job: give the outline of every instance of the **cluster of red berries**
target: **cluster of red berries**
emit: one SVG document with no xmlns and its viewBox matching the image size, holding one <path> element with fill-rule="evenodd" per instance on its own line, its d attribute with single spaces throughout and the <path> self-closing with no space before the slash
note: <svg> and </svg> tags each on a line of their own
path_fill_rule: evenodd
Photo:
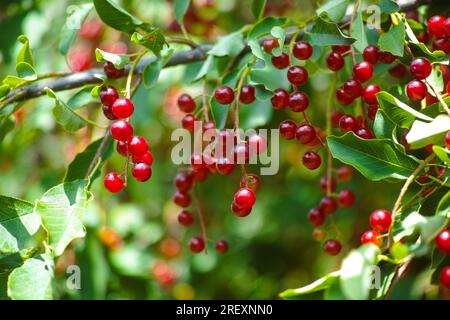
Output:
<svg viewBox="0 0 450 320">
<path fill-rule="evenodd" d="M 110 129 L 111 136 L 117 141 L 116 149 L 118 153 L 126 158 L 127 164 L 131 156 L 133 165 L 132 168 L 132 175 L 137 181 L 144 182 L 150 179 L 152 173 L 151 166 L 153 162 L 153 156 L 149 149 L 146 139 L 140 136 L 134 136 L 134 129 L 127 119 L 134 113 L 134 106 L 131 100 L 127 98 L 120 98 L 116 88 L 110 85 L 102 87 L 99 93 L 104 115 L 110 120 L 114 120 Z M 127 171 L 122 176 L 115 172 L 111 172 L 106 175 L 104 181 L 104 185 L 107 190 L 114 193 L 121 191 L 126 184 Z M 117 70 L 111 63 L 107 62 L 104 67 L 105 73 L 109 78 L 117 78 L 123 76 L 124 69 Z"/>
<path fill-rule="evenodd" d="M 443 50 L 446 54 L 450 54 L 450 43 L 449 39 L 450 35 L 450 18 L 445 18 L 439 15 L 435 15 L 428 19 L 428 24 L 427 29 L 428 33 L 427 38 L 430 36 L 434 37 L 433 46 L 433 50 Z"/>
<path fill-rule="evenodd" d="M 371 214 L 370 219 L 370 224 L 373 230 L 369 230 L 363 233 L 361 237 L 361 244 L 371 243 L 379 247 L 383 244 L 381 232 L 385 232 L 388 231 L 392 223 L 392 218 L 390 212 L 386 210 L 382 209 L 378 209 Z"/>
<path fill-rule="evenodd" d="M 438 235 L 435 240 L 436 245 L 439 250 L 444 254 L 446 255 L 450 255 L 450 230 L 442 230 Z M 441 270 L 440 275 L 440 281 L 442 285 L 443 286 L 448 289 L 450 289 L 450 266 L 446 266 Z"/>
</svg>

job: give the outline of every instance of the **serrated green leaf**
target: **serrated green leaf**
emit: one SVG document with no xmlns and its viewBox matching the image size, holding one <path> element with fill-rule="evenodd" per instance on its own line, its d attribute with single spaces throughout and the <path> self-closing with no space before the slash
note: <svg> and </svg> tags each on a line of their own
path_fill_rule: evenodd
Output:
<svg viewBox="0 0 450 320">
<path fill-rule="evenodd" d="M 450 131 L 450 118 L 446 115 L 440 115 L 431 122 L 426 122 L 418 120 L 414 121 L 411 128 L 406 136 L 406 140 L 410 145 L 412 149 L 416 149 L 424 147 L 427 145 L 432 144 L 443 145 L 445 141 L 445 137 L 446 133 Z"/>
<path fill-rule="evenodd" d="M 286 37 L 286 30 L 278 26 L 276 26 L 271 29 L 270 34 L 278 41 L 279 47 L 274 49 L 272 52 L 273 55 L 278 56 L 282 54 L 282 48 L 284 48 L 285 39 Z"/>
<path fill-rule="evenodd" d="M 278 295 L 284 299 L 295 299 L 296 297 L 324 290 L 328 288 L 335 282 L 339 279 L 340 274 L 338 270 L 329 274 L 321 278 L 306 286 L 300 288 L 294 289 L 288 289 Z"/>
<path fill-rule="evenodd" d="M 392 0 L 380 0 L 378 4 L 380 8 L 381 12 L 389 14 L 392 13 L 398 12 L 400 9 L 399 5 L 394 1 Z"/>
<path fill-rule="evenodd" d="M 91 94 L 92 91 L 95 86 L 91 85 L 87 85 L 78 91 L 67 100 L 67 103 L 68 107 L 74 110 L 90 105 L 99 103 L 99 99 L 93 97 Z"/>
<path fill-rule="evenodd" d="M 264 53 L 264 66 L 261 68 L 252 68 L 249 75 L 251 81 L 255 84 L 260 84 L 264 86 L 267 90 L 272 91 L 281 88 L 288 90 L 290 86 L 290 84 L 286 77 L 287 71 L 286 69 L 282 70 L 275 68 L 271 62 L 271 56 Z"/>
<path fill-rule="evenodd" d="M 190 4 L 190 0 L 174 0 L 174 11 L 176 20 L 180 23 L 184 22 L 183 21 L 184 16 L 188 9 Z"/>
<path fill-rule="evenodd" d="M 131 59 L 130 55 L 120 54 L 110 53 L 102 50 L 98 48 L 97 47 L 95 51 L 96 59 L 99 62 L 110 62 L 116 67 L 114 68 L 120 69 L 124 68 L 127 64 L 129 64 Z"/>
<path fill-rule="evenodd" d="M 56 104 L 53 110 L 53 113 L 57 122 L 65 128 L 68 132 L 74 132 L 82 128 L 87 124 L 86 120 L 79 115 L 65 103 L 57 97 L 55 93 L 51 89 L 47 88 L 46 90 L 47 96 L 55 100 Z"/>
<path fill-rule="evenodd" d="M 229 56 L 233 57 L 238 55 L 245 47 L 243 35 L 241 31 L 237 31 L 226 36 L 220 37 L 218 41 L 207 54 L 219 57 L 225 56 Z"/>
<path fill-rule="evenodd" d="M 164 36 L 159 28 L 152 28 L 150 32 L 144 35 L 137 32 L 133 33 L 131 37 L 131 41 L 135 43 L 143 46 L 151 50 L 155 55 L 159 56 L 164 47 L 164 46 L 168 46 Z"/>
<path fill-rule="evenodd" d="M 393 25 L 389 31 L 381 34 L 378 43 L 379 48 L 384 51 L 389 52 L 396 56 L 403 56 L 404 50 L 404 44 L 406 35 L 404 21 L 399 21 L 398 25 Z"/>
<path fill-rule="evenodd" d="M 60 33 L 59 50 L 61 54 L 66 55 L 76 38 L 76 36 L 82 24 L 92 9 L 94 4 L 90 3 L 86 3 L 84 4 L 78 5 L 67 11 L 67 16 L 66 21 Z"/>
<path fill-rule="evenodd" d="M 319 16 L 325 13 L 328 18 L 332 21 L 336 23 L 340 22 L 344 17 L 346 13 L 347 7 L 349 6 L 350 2 L 349 0 L 330 0 L 316 10 L 316 14 Z"/>
<path fill-rule="evenodd" d="M 247 36 L 248 41 L 252 40 L 256 40 L 265 35 L 269 34 L 273 27 L 278 26 L 282 26 L 286 23 L 286 19 L 282 18 L 266 17 L 254 25 L 252 29 L 250 31 Z"/>
<path fill-rule="evenodd" d="M 211 113 L 217 129 L 221 129 L 225 127 L 226 122 L 228 114 L 229 106 L 225 105 L 222 105 L 217 102 L 213 96 L 210 100 Z"/>
<path fill-rule="evenodd" d="M 305 33 L 305 40 L 309 41 L 311 45 L 319 46 L 342 45 L 348 45 L 352 44 L 356 40 L 343 34 L 336 23 L 330 23 L 319 17 L 315 22 L 311 29 Z"/>
<path fill-rule="evenodd" d="M 263 17 L 264 11 L 266 4 L 267 1 L 265 0 L 252 0 L 251 8 L 252 10 L 253 15 L 258 22 Z"/>
<path fill-rule="evenodd" d="M 352 32 L 351 36 L 356 40 L 353 45 L 356 49 L 357 50 L 362 53 L 369 43 L 368 42 L 368 38 L 366 32 L 366 31 L 362 17 L 362 13 L 360 11 L 356 16 L 353 23 Z"/>
</svg>

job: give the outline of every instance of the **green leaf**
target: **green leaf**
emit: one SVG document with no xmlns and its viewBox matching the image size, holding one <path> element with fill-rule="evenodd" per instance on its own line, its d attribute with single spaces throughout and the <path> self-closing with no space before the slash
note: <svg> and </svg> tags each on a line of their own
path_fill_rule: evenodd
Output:
<svg viewBox="0 0 450 320">
<path fill-rule="evenodd" d="M 84 151 L 78 154 L 68 167 L 67 171 L 65 175 L 64 182 L 68 182 L 85 178 L 89 168 L 103 140 L 103 138 L 95 141 L 88 145 Z M 103 163 L 103 162 L 111 156 L 113 149 L 114 143 L 112 139 L 108 139 L 105 143 L 105 145 L 100 156 L 100 167 Z M 95 175 L 91 179 L 91 183 L 99 174 L 98 170 Z"/>
<path fill-rule="evenodd" d="M 450 151 L 447 150 L 440 146 L 434 145 L 433 147 L 433 151 L 440 160 L 448 164 L 450 164 Z"/>
<path fill-rule="evenodd" d="M 8 133 L 14 129 L 15 125 L 15 119 L 14 115 L 9 115 L 11 116 L 4 117 L 0 117 L 0 141 L 4 141 L 3 140 Z"/>
<path fill-rule="evenodd" d="M 266 4 L 267 1 L 265 0 L 252 0 L 251 8 L 252 10 L 253 15 L 255 18 L 255 19 L 259 21 L 263 17 L 264 11 Z"/>
<path fill-rule="evenodd" d="M 227 105 L 222 105 L 218 103 L 214 97 L 213 96 L 210 100 L 211 113 L 215 123 L 217 129 L 221 129 L 225 127 L 226 122 L 228 113 L 228 109 L 229 109 Z"/>
<path fill-rule="evenodd" d="M 144 35 L 137 32 L 133 33 L 131 37 L 131 41 L 135 43 L 143 46 L 151 50 L 154 54 L 158 56 L 161 52 L 164 46 L 168 46 L 164 36 L 159 28 L 152 28 L 150 32 Z"/>
<path fill-rule="evenodd" d="M 212 68 L 214 64 L 214 57 L 211 55 L 209 55 L 206 59 L 202 65 L 202 66 L 198 73 L 193 80 L 194 81 L 198 80 L 206 76 L 208 73 Z"/>
<path fill-rule="evenodd" d="M 91 193 L 87 190 L 88 180 L 76 180 L 69 182 L 63 183 L 52 188 L 45 193 L 41 199 L 37 201 L 34 211 L 41 216 L 43 226 L 47 233 L 47 241 L 49 245 L 53 250 L 55 256 L 60 256 L 64 251 L 67 246 L 73 239 L 82 237 L 86 234 L 82 221 L 86 208 L 92 197 Z"/>
<path fill-rule="evenodd" d="M 435 88 L 440 92 L 442 92 L 444 89 L 444 84 L 443 75 L 441 69 L 442 68 L 433 68 L 431 73 L 427 79 L 426 78 L 427 83 L 428 83 Z M 432 95 L 435 96 L 434 91 L 430 89 L 427 91 L 431 92 Z"/>
<path fill-rule="evenodd" d="M 273 55 L 277 56 L 281 55 L 282 51 L 282 49 L 284 46 L 286 35 L 286 30 L 278 26 L 276 26 L 272 28 L 270 33 L 274 38 L 278 40 L 279 47 L 274 49 L 272 53 Z"/>
<path fill-rule="evenodd" d="M 381 34 L 378 41 L 378 45 L 381 50 L 389 52 L 396 56 L 403 56 L 404 50 L 404 44 L 406 35 L 404 21 L 399 21 L 398 25 L 392 26 L 389 31 Z"/>
<path fill-rule="evenodd" d="M 371 180 L 376 181 L 382 180 L 387 178 L 402 179 L 407 179 L 419 164 L 417 162 L 398 149 L 392 140 L 388 139 L 370 139 L 368 140 L 360 138 L 352 132 L 349 132 L 344 135 L 339 137 L 331 136 L 327 139 L 330 150 L 334 158 L 352 166 L 362 173 L 365 177 Z"/>
<path fill-rule="evenodd" d="M 190 4 L 190 0 L 174 0 L 174 11 L 176 20 L 180 23 L 184 22 L 183 21 L 184 16 L 188 9 Z"/>
<path fill-rule="evenodd" d="M 378 254 L 380 253 L 380 249 L 376 246 L 372 244 L 366 244 L 355 250 L 352 250 L 349 254 L 343 261 L 340 273 L 340 282 L 342 291 L 348 299 L 357 299 L 359 300 L 368 298 L 371 287 L 371 281 L 373 268 L 376 264 Z"/>
<path fill-rule="evenodd" d="M 418 56 L 427 58 L 430 62 L 435 63 L 449 64 L 449 59 L 448 55 L 444 53 L 445 52 L 439 50 L 431 52 L 428 48 L 424 43 L 417 42 L 417 43 L 412 42 L 408 42 L 408 45 L 412 52 L 414 56 Z"/>
<path fill-rule="evenodd" d="M 52 299 L 52 290 L 51 281 L 53 277 L 53 262 L 48 256 L 43 255 L 39 257 L 29 259 L 20 267 L 11 272 L 8 279 L 8 295 L 11 299 L 18 300 L 48 300 Z"/>
<path fill-rule="evenodd" d="M 116 67 L 114 68 L 120 69 L 124 68 L 126 65 L 130 63 L 130 55 L 118 54 L 117 54 L 106 52 L 98 48 L 97 47 L 95 51 L 96 59 L 99 62 L 110 62 Z"/>
<path fill-rule="evenodd" d="M 394 1 L 392 0 L 380 0 L 378 4 L 380 8 L 381 12 L 389 14 L 392 13 L 398 12 L 400 9 L 399 5 Z"/>
<path fill-rule="evenodd" d="M 439 202 L 435 215 L 438 216 L 446 217 L 447 219 L 450 218 L 450 191 L 448 191 L 445 195 Z"/>
<path fill-rule="evenodd" d="M 291 299 L 300 296 L 324 290 L 328 288 L 338 279 L 340 274 L 338 270 L 329 274 L 321 278 L 306 286 L 300 288 L 294 289 L 288 289 L 278 295 L 284 299 Z"/>
<path fill-rule="evenodd" d="M 406 245 L 405 245 L 400 242 L 395 242 L 390 249 L 390 253 L 392 254 L 393 258 L 400 261 L 401 260 L 407 257 L 410 253 Z"/>
<path fill-rule="evenodd" d="M 440 115 L 431 122 L 425 122 L 418 120 L 414 121 L 412 125 L 410 130 L 406 136 L 406 140 L 410 145 L 412 149 L 416 149 L 424 147 L 427 145 L 432 144 L 443 145 L 445 141 L 445 137 L 446 133 L 450 131 L 450 118 L 446 115 Z"/>
<path fill-rule="evenodd" d="M 260 68 L 255 67 L 251 69 L 249 76 L 251 80 L 254 84 L 262 84 L 268 91 L 273 91 L 279 88 L 289 89 L 290 85 L 287 79 L 286 75 L 287 71 L 275 68 L 271 62 L 271 56 L 266 54 L 264 56 L 264 67 Z"/>
<path fill-rule="evenodd" d="M 68 99 L 67 103 L 68 107 L 74 110 L 79 109 L 86 106 L 99 103 L 99 99 L 92 97 L 91 93 L 93 89 L 95 86 L 91 85 L 87 85 L 78 91 Z"/>
<path fill-rule="evenodd" d="M 141 28 L 145 30 L 149 30 L 150 26 L 135 17 L 115 3 L 110 0 L 93 0 L 97 13 L 104 23 L 113 28 L 117 30 L 132 34 L 137 28 Z"/>
<path fill-rule="evenodd" d="M 1 85 L 0 86 L 0 100 L 4 97 L 9 93 L 11 89 L 9 85 L 5 84 Z"/>
<path fill-rule="evenodd" d="M 59 48 L 60 54 L 66 55 L 71 47 L 82 24 L 92 9 L 94 5 L 91 3 L 88 3 L 74 6 L 72 10 L 67 10 L 67 16 L 66 21 L 64 25 L 60 34 Z"/>
<path fill-rule="evenodd" d="M 316 15 L 320 16 L 325 13 L 326 13 L 326 17 L 327 17 L 332 21 L 337 23 L 341 21 L 344 17 L 346 13 L 347 8 L 351 1 L 347 0 L 330 0 L 316 10 Z"/>
<path fill-rule="evenodd" d="M 365 28 L 362 17 L 362 13 L 360 11 L 356 16 L 354 21 L 353 22 L 352 34 L 350 35 L 355 39 L 356 39 L 355 43 L 353 45 L 359 52 L 363 52 L 364 50 L 368 45 L 368 40 Z"/>
<path fill-rule="evenodd" d="M 286 23 L 286 19 L 282 18 L 266 17 L 254 25 L 252 29 L 250 31 L 247 36 L 248 41 L 252 40 L 256 40 L 265 35 L 269 34 L 273 27 L 278 26 L 282 26 Z"/>
<path fill-rule="evenodd" d="M 448 211 L 447 213 L 447 217 L 443 215 L 439 214 L 434 216 L 424 216 L 417 212 L 411 212 L 401 223 L 402 230 L 394 235 L 394 241 L 396 242 L 400 241 L 403 237 L 412 235 L 417 232 L 420 233 L 421 239 L 421 243 L 429 243 L 434 240 L 437 235 L 446 225 L 448 221 Z M 444 202 L 444 207 L 446 206 L 445 201 L 449 200 L 447 198 Z"/>
<path fill-rule="evenodd" d="M 23 79 L 29 81 L 35 80 L 37 79 L 37 75 L 35 70 L 29 63 L 25 62 L 21 62 L 16 65 L 16 71 L 18 76 Z"/>
<path fill-rule="evenodd" d="M 243 35 L 241 31 L 237 31 L 226 36 L 220 37 L 218 41 L 208 53 L 210 55 L 221 57 L 224 56 L 229 56 L 233 57 L 238 55 L 245 47 Z"/>
<path fill-rule="evenodd" d="M 319 46 L 342 45 L 348 45 L 352 44 L 356 40 L 343 34 L 336 23 L 330 23 L 319 17 L 316 20 L 313 26 L 310 31 L 306 32 L 305 36 L 305 40 L 309 41 L 311 45 Z"/>
<path fill-rule="evenodd" d="M 257 99 L 252 103 L 247 105 L 243 104 L 240 105 L 239 114 L 239 123 L 241 128 L 246 129 L 255 128 L 266 125 L 272 117 L 273 113 L 273 108 L 270 102 L 271 94 L 269 96 L 262 98 L 258 97 L 258 92 L 257 95 Z"/>
<path fill-rule="evenodd" d="M 29 43 L 29 39 L 25 36 L 21 34 L 18 38 L 18 42 L 19 40 L 23 45 L 20 50 L 16 58 L 16 64 L 18 64 L 22 62 L 25 62 L 32 66 L 34 66 L 33 58 Z"/>
<path fill-rule="evenodd" d="M 28 80 L 15 76 L 11 75 L 7 75 L 3 80 L 3 84 L 8 86 L 9 87 L 14 88 L 20 85 L 22 85 L 28 82 Z"/>
<path fill-rule="evenodd" d="M 395 125 L 386 114 L 382 109 L 379 109 L 376 114 L 376 115 L 373 126 L 373 130 L 376 137 L 380 139 L 392 139 L 394 130 L 395 130 Z"/>
</svg>

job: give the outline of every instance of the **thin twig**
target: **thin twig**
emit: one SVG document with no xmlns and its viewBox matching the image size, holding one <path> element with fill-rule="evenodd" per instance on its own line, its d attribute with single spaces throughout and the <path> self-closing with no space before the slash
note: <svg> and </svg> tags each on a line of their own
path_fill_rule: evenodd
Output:
<svg viewBox="0 0 450 320">
<path fill-rule="evenodd" d="M 200 203 L 200 199 L 197 187 L 194 187 L 194 193 L 196 208 L 197 214 L 199 219 L 202 232 L 202 237 L 205 243 L 205 253 L 207 253 L 207 247 L 206 242 L 207 244 L 207 238 L 206 227 L 203 214 L 202 212 Z"/>
</svg>

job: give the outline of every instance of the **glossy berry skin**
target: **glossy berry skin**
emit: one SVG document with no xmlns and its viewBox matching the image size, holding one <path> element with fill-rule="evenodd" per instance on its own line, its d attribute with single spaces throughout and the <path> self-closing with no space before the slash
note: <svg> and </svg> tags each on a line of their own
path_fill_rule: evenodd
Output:
<svg viewBox="0 0 450 320">
<path fill-rule="evenodd" d="M 289 103 L 289 93 L 285 90 L 280 88 L 275 90 L 273 95 L 271 99 L 271 102 L 274 109 L 283 109 L 287 107 Z"/>
<path fill-rule="evenodd" d="M 124 186 L 124 182 L 120 176 L 115 172 L 111 172 L 106 175 L 104 181 L 104 185 L 107 190 L 112 193 L 116 193 L 122 191 L 122 190 Z"/>
<path fill-rule="evenodd" d="M 323 249 L 326 254 L 333 256 L 335 256 L 339 254 L 342 248 L 342 246 L 340 242 L 338 240 L 330 239 L 325 242 L 323 246 Z"/>
<path fill-rule="evenodd" d="M 440 39 L 435 39 L 433 43 L 433 49 L 436 50 L 440 50 L 447 54 L 449 54 L 450 52 L 450 41 L 446 38 L 438 38 Z"/>
<path fill-rule="evenodd" d="M 335 199 L 331 197 L 325 197 L 321 199 L 319 207 L 321 211 L 322 211 L 327 214 L 331 214 L 335 212 L 337 209 L 338 204 L 337 203 Z"/>
<path fill-rule="evenodd" d="M 115 100 L 119 98 L 119 96 L 118 92 L 116 88 L 112 86 L 105 86 L 103 87 L 102 87 L 99 93 L 99 96 L 101 101 L 103 105 L 111 107 Z"/>
<path fill-rule="evenodd" d="M 362 83 L 367 81 L 372 78 L 373 74 L 373 65 L 365 61 L 358 63 L 354 65 L 353 70 L 353 77 Z"/>
<path fill-rule="evenodd" d="M 346 183 L 346 182 L 350 182 L 352 178 L 352 168 L 348 166 L 342 166 L 336 170 L 336 177 L 338 180 L 338 181 Z"/>
<path fill-rule="evenodd" d="M 379 48 L 373 45 L 368 45 L 363 51 L 363 55 L 364 61 L 366 61 L 373 65 L 377 64 L 378 63 L 379 49 Z"/>
<path fill-rule="evenodd" d="M 295 91 L 289 95 L 288 104 L 290 109 L 295 112 L 302 112 L 306 110 L 308 108 L 309 104 L 309 99 L 306 93 L 305 93 L 301 91 Z"/>
<path fill-rule="evenodd" d="M 381 62 L 385 64 L 390 64 L 394 62 L 397 58 L 392 53 L 388 52 L 384 52 L 380 50 L 378 55 L 378 59 L 380 63 Z"/>
<path fill-rule="evenodd" d="M 444 36 L 445 34 L 444 26 L 445 18 L 441 16 L 437 15 L 433 16 L 428 19 L 428 32 L 430 35 L 434 35 L 435 37 L 440 38 Z"/>
<path fill-rule="evenodd" d="M 193 185 L 193 179 L 192 175 L 186 172 L 178 172 L 175 178 L 175 185 L 178 190 L 181 191 L 185 192 L 189 190 Z"/>
<path fill-rule="evenodd" d="M 373 133 L 368 129 L 364 128 L 360 128 L 356 131 L 356 135 L 363 139 L 373 139 L 374 137 Z"/>
<path fill-rule="evenodd" d="M 202 252 L 205 248 L 205 244 L 204 240 L 200 237 L 194 236 L 196 237 L 191 238 L 190 242 L 189 243 L 189 247 L 191 252 L 196 254 Z"/>
<path fill-rule="evenodd" d="M 445 137 L 445 143 L 447 150 L 450 150 L 450 131 L 448 132 L 447 133 Z"/>
<path fill-rule="evenodd" d="M 450 289 L 450 266 L 446 266 L 441 270 L 439 278 L 442 286 L 448 289 Z"/>
<path fill-rule="evenodd" d="M 230 87 L 226 86 L 222 86 L 222 87 L 217 88 L 215 92 L 215 98 L 218 103 L 225 105 L 231 104 L 233 102 L 234 98 L 234 92 Z"/>
<path fill-rule="evenodd" d="M 435 240 L 437 248 L 445 254 L 450 255 L 450 231 L 448 230 L 442 230 L 438 235 Z"/>
<path fill-rule="evenodd" d="M 239 97 L 240 102 L 244 103 L 245 104 L 250 104 L 255 101 L 256 98 L 255 93 L 255 89 L 253 86 L 249 85 L 244 85 L 241 90 Z"/>
<path fill-rule="evenodd" d="M 325 220 L 325 215 L 323 211 L 317 208 L 312 208 L 308 213 L 307 217 L 310 223 L 314 226 L 319 226 L 323 224 Z"/>
<path fill-rule="evenodd" d="M 178 215 L 177 220 L 178 218 L 178 221 L 181 225 L 186 226 L 192 225 L 192 224 L 194 221 L 194 219 L 192 215 L 189 211 L 185 210 L 182 210 Z"/>
<path fill-rule="evenodd" d="M 443 26 L 444 30 L 447 37 L 450 37 L 450 18 L 446 18 L 443 24 Z"/>
<path fill-rule="evenodd" d="M 128 155 L 128 142 L 120 141 L 118 141 L 116 145 L 116 151 L 121 155 L 125 157 Z"/>
<path fill-rule="evenodd" d="M 373 104 L 375 105 L 369 105 L 367 109 L 367 112 L 368 116 L 371 120 L 375 120 L 375 119 L 379 106 L 378 104 Z"/>
<path fill-rule="evenodd" d="M 238 217 L 244 217 L 248 216 L 251 212 L 252 211 L 252 207 L 248 208 L 240 208 L 236 205 L 234 201 L 233 200 L 231 207 L 231 209 L 234 215 Z"/>
<path fill-rule="evenodd" d="M 432 71 L 432 67 L 430 62 L 425 58 L 416 58 L 411 62 L 410 67 L 410 71 L 416 80 L 421 80 L 425 79 L 430 75 Z"/>
<path fill-rule="evenodd" d="M 278 69 L 284 69 L 288 67 L 290 63 L 289 55 L 285 54 L 287 53 L 283 53 L 279 56 L 273 56 L 271 60 L 274 67 Z"/>
<path fill-rule="evenodd" d="M 343 88 L 344 92 L 348 95 L 353 99 L 360 97 L 362 93 L 363 89 L 361 85 L 357 80 L 351 79 L 349 80 L 348 80 L 344 83 Z"/>
<path fill-rule="evenodd" d="M 308 78 L 308 72 L 304 67 L 298 66 L 293 66 L 288 69 L 287 76 L 289 82 L 295 86 L 299 86 L 303 85 L 307 82 Z"/>
<path fill-rule="evenodd" d="M 406 67 L 402 64 L 397 64 L 397 65 L 389 69 L 388 71 L 391 76 L 398 79 L 402 79 L 405 75 L 407 71 Z"/>
<path fill-rule="evenodd" d="M 408 97 L 411 101 L 418 102 L 422 100 L 426 97 L 427 93 L 427 89 L 426 84 L 421 81 L 417 80 L 412 80 L 407 84 L 406 88 L 406 92 Z"/>
<path fill-rule="evenodd" d="M 181 94 L 183 95 L 180 95 L 177 101 L 178 108 L 183 112 L 188 113 L 192 113 L 195 109 L 196 105 L 194 100 L 190 95 L 186 94 Z"/>
<path fill-rule="evenodd" d="M 328 68 L 333 71 L 339 71 L 344 65 L 344 60 L 342 56 L 338 53 L 333 51 L 327 56 L 326 61 Z"/>
<path fill-rule="evenodd" d="M 351 207 L 354 204 L 355 200 L 355 196 L 353 192 L 349 189 L 344 189 L 339 193 L 338 198 L 338 203 L 340 207 L 345 208 Z"/>
<path fill-rule="evenodd" d="M 150 179 L 152 172 L 150 165 L 149 165 L 145 163 L 135 163 L 133 166 L 132 171 L 132 175 L 137 181 L 144 182 Z"/>
<path fill-rule="evenodd" d="M 322 191 L 322 192 L 327 193 L 328 183 L 329 185 L 327 176 L 323 176 L 320 180 L 320 187 Z M 330 183 L 330 192 L 334 192 L 336 189 L 336 180 L 332 177 L 331 176 Z"/>
<path fill-rule="evenodd" d="M 295 136 L 297 127 L 294 121 L 290 120 L 285 120 L 280 123 L 279 128 L 280 134 L 283 139 L 287 140 L 291 140 L 296 137 Z"/>
<path fill-rule="evenodd" d="M 390 226 L 391 226 L 392 220 L 390 212 L 386 210 L 380 209 L 373 212 L 370 217 L 370 224 L 373 229 L 380 232 L 389 230 Z"/>
<path fill-rule="evenodd" d="M 304 41 L 299 41 L 294 45 L 293 50 L 292 52 L 295 57 L 300 60 L 305 60 L 309 59 L 312 55 L 313 53 L 313 49 L 311 45 L 308 42 Z"/>
<path fill-rule="evenodd" d="M 371 243 L 379 247 L 382 245 L 382 241 L 377 237 L 380 237 L 380 235 L 377 231 L 371 230 L 367 230 L 369 231 L 364 232 L 361 237 L 361 243 L 362 245 L 366 244 Z"/>
<path fill-rule="evenodd" d="M 363 91 L 362 95 L 363 99 L 367 104 L 372 105 L 376 104 L 377 102 L 376 94 L 380 92 L 381 90 L 378 85 L 372 84 L 370 84 L 364 88 Z"/>
<path fill-rule="evenodd" d="M 115 140 L 122 141 L 127 141 L 131 139 L 133 135 L 133 128 L 129 122 L 124 120 L 118 120 L 113 123 L 111 127 L 111 135 Z"/>
<path fill-rule="evenodd" d="M 331 122 L 333 126 L 335 128 L 339 126 L 339 121 L 343 114 L 340 110 L 336 110 L 332 112 L 331 117 Z"/>
<path fill-rule="evenodd" d="M 133 136 L 130 140 L 128 144 L 128 148 L 131 155 L 134 156 L 140 156 L 145 154 L 148 150 L 148 144 L 145 138 L 144 138 L 140 136 Z"/>
<path fill-rule="evenodd" d="M 316 131 L 314 127 L 308 124 L 304 124 L 299 126 L 298 126 L 295 132 L 295 137 L 300 143 L 305 144 L 312 142 L 316 136 Z"/>
<path fill-rule="evenodd" d="M 182 127 L 190 132 L 194 132 L 194 123 L 196 120 L 196 119 L 192 114 L 188 114 L 184 116 L 181 121 Z"/>
<path fill-rule="evenodd" d="M 356 131 L 357 129 L 357 120 L 351 115 L 344 115 L 340 118 L 339 122 L 339 126 L 341 130 L 345 132 L 352 131 Z"/>
<path fill-rule="evenodd" d="M 191 198 L 189 194 L 186 192 L 178 191 L 178 190 L 174 193 L 173 198 L 174 203 L 183 208 L 185 208 L 189 206 L 191 202 Z"/>
<path fill-rule="evenodd" d="M 243 209 L 247 209 L 251 208 L 255 204 L 256 200 L 254 193 L 251 189 L 247 188 L 242 188 L 238 190 L 234 196 L 234 200 L 233 201 L 237 207 Z"/>
<path fill-rule="evenodd" d="M 120 119 L 124 119 L 129 117 L 133 114 L 134 110 L 134 106 L 130 99 L 124 98 L 119 98 L 117 99 L 116 99 L 111 108 L 112 112 L 116 117 Z"/>
<path fill-rule="evenodd" d="M 110 62 L 109 61 L 104 64 L 104 71 L 106 75 L 109 79 L 117 79 L 123 77 L 125 73 L 125 69 L 124 68 L 120 69 L 116 69 L 114 65 Z"/>
<path fill-rule="evenodd" d="M 347 105 L 351 104 L 354 100 L 350 95 L 348 95 L 342 87 L 340 87 L 336 89 L 336 93 L 335 93 L 337 101 L 342 105 Z"/>
<path fill-rule="evenodd" d="M 148 150 L 147 152 L 142 155 L 137 156 L 135 155 L 132 156 L 132 159 L 133 163 L 144 163 L 151 166 L 153 163 L 153 154 Z"/>
<path fill-rule="evenodd" d="M 220 240 L 216 242 L 215 247 L 216 252 L 223 254 L 224 254 L 228 251 L 229 247 L 227 242 L 224 240 Z"/>
<path fill-rule="evenodd" d="M 217 172 L 222 175 L 227 175 L 231 174 L 234 170 L 235 169 L 235 165 L 233 161 L 227 158 L 219 158 L 218 160 L 217 158 L 216 166 Z"/>
<path fill-rule="evenodd" d="M 332 48 L 333 52 L 336 52 L 342 55 L 349 52 L 351 48 L 350 45 L 333 45 Z"/>
<path fill-rule="evenodd" d="M 264 40 L 263 44 L 263 48 L 266 53 L 271 54 L 274 48 L 277 48 L 279 45 L 278 40 L 273 38 L 272 39 L 268 39 Z"/>
<path fill-rule="evenodd" d="M 118 118 L 113 114 L 112 109 L 111 107 L 106 105 L 102 105 L 102 110 L 105 117 L 110 120 L 117 120 Z"/>
<path fill-rule="evenodd" d="M 311 170 L 314 170 L 320 167 L 322 161 L 320 155 L 313 151 L 306 151 L 302 158 L 302 162 L 304 166 Z"/>
</svg>

